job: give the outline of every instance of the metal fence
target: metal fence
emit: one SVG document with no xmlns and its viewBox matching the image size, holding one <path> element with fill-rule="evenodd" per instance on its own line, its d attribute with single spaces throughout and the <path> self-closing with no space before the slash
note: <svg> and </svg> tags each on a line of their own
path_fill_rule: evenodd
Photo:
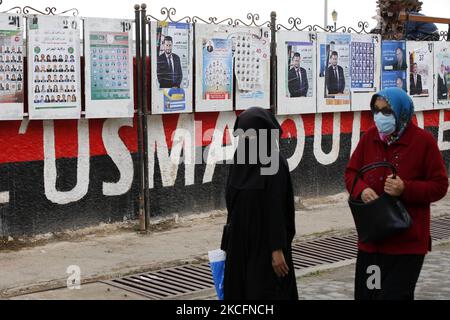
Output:
<svg viewBox="0 0 450 320">
<path fill-rule="evenodd" d="M 177 13 L 175 8 L 161 8 L 160 13 L 161 17 L 159 18 L 147 13 L 147 4 L 134 5 L 135 15 L 135 29 L 136 43 L 135 48 L 137 95 L 136 99 L 137 103 L 138 161 L 139 205 L 139 217 L 141 229 L 149 230 L 150 214 L 149 184 L 148 169 L 148 143 L 147 128 L 149 112 L 148 106 L 152 104 L 148 99 L 152 96 L 148 94 L 152 79 L 147 79 L 147 68 L 152 68 L 152 64 L 146 62 L 150 54 L 147 50 L 147 46 L 151 37 L 150 23 L 153 21 L 158 22 L 168 22 L 177 23 L 181 22 L 193 24 L 194 31 L 197 23 L 213 25 L 227 25 L 233 27 L 241 26 L 248 27 L 269 28 L 271 33 L 270 56 L 270 106 L 272 111 L 276 111 L 277 73 L 277 58 L 276 51 L 277 47 L 276 36 L 277 32 L 282 30 L 291 31 L 338 33 L 363 34 L 372 34 L 378 31 L 374 29 L 370 30 L 369 22 L 359 20 L 356 27 L 348 26 L 337 26 L 336 22 L 332 25 L 323 27 L 319 25 L 304 25 L 299 17 L 291 17 L 287 20 L 287 24 L 278 23 L 276 12 L 272 12 L 268 20 L 261 19 L 260 14 L 248 13 L 245 20 L 229 18 L 220 19 L 216 17 L 203 18 L 198 16 L 192 16 L 176 17 Z M 1 12 L 28 15 L 38 14 L 43 15 L 68 15 L 79 16 L 79 10 L 75 8 L 60 11 L 55 7 L 47 7 L 43 10 L 37 9 L 30 6 L 21 7 L 17 6 Z M 449 32 L 441 31 L 438 36 L 440 41 L 450 41 Z M 195 75 L 195 63 L 193 72 Z M 195 108 L 195 98 L 193 102 Z"/>
</svg>

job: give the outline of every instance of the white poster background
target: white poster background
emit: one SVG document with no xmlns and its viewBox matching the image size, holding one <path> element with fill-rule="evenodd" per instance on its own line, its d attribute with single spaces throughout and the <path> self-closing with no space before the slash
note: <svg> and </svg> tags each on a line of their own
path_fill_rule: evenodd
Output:
<svg viewBox="0 0 450 320">
<path fill-rule="evenodd" d="M 316 75 L 317 70 L 316 65 L 316 33 L 289 31 L 279 31 L 277 34 L 277 59 L 278 63 L 277 70 L 277 94 L 278 98 L 277 105 L 277 115 L 300 114 L 315 113 L 317 105 Z M 301 61 L 300 66 L 306 70 L 308 77 L 309 92 L 307 97 L 288 97 L 287 79 L 288 55 L 287 49 L 288 43 L 309 43 L 312 45 L 298 45 L 297 48 L 300 48 Z"/>
<path fill-rule="evenodd" d="M 450 70 L 450 42 L 443 42 L 439 41 L 434 43 L 434 109 L 450 109 L 450 99 L 442 100 L 438 99 L 439 95 L 438 90 L 438 81 L 440 72 L 441 64 L 443 64 L 445 69 L 444 73 L 447 80 L 447 96 L 450 98 L 448 94 L 448 87 L 450 87 L 450 76 L 449 78 Z"/>
<path fill-rule="evenodd" d="M 266 109 L 270 109 L 270 29 L 266 28 L 250 27 L 233 27 L 232 35 L 234 52 L 234 61 L 236 81 L 235 93 L 236 97 L 236 110 L 245 110 L 251 107 L 257 106 Z"/>
<path fill-rule="evenodd" d="M 29 115 L 30 119 L 79 119 L 81 115 L 81 92 L 80 69 L 80 21 L 78 17 L 31 15 L 27 17 L 27 42 L 28 46 L 27 50 L 28 62 L 28 95 Z M 67 85 L 74 86 L 75 91 L 70 93 L 71 97 L 75 97 L 76 102 L 42 102 L 36 103 L 34 100 L 34 91 L 36 85 L 48 87 L 48 85 L 53 86 Z M 35 55 L 41 56 L 42 54 L 46 56 L 49 55 L 58 57 L 67 55 L 74 57 L 66 63 L 53 62 L 34 62 Z M 55 65 L 59 66 L 61 64 L 73 67 L 73 71 L 69 72 L 35 72 L 35 66 L 46 68 Z M 67 83 L 52 80 L 51 82 L 36 82 L 36 75 L 39 78 L 44 76 L 46 80 L 49 74 L 52 78 L 56 75 L 57 80 L 62 75 L 65 80 L 65 75 L 74 80 Z M 41 93 L 45 96 L 54 97 L 65 93 L 50 92 L 48 89 Z"/>
<path fill-rule="evenodd" d="M 343 112 L 350 111 L 351 105 L 350 61 L 349 59 L 350 52 L 351 34 L 341 34 L 319 33 L 317 35 L 317 73 L 321 74 L 321 60 L 322 56 L 321 47 L 323 45 L 329 45 L 331 41 L 335 41 L 336 43 L 333 50 L 338 52 L 338 65 L 342 67 L 343 69 L 345 81 L 345 90 L 344 94 L 340 94 L 334 95 L 334 98 L 325 98 L 326 85 L 325 82 L 325 72 L 328 67 L 326 64 L 325 67 L 323 76 L 317 76 L 317 112 L 321 113 L 336 112 Z"/>
<path fill-rule="evenodd" d="M 85 80 L 86 110 L 86 118 L 126 118 L 134 116 L 133 64 L 133 45 L 132 20 L 96 18 L 85 18 L 84 23 Z M 92 90 L 92 77 L 109 77 L 112 79 L 99 80 L 99 83 L 107 83 L 117 89 L 117 85 L 125 86 L 128 90 L 122 89 L 121 95 L 128 97 L 119 99 L 112 97 L 108 99 L 100 99 L 93 97 Z M 123 35 L 128 37 L 128 47 L 114 45 L 114 35 Z M 106 43 L 99 47 L 91 42 L 91 35 L 99 34 L 105 36 Z M 93 62 L 99 65 L 98 67 L 90 68 Z M 123 54 L 123 49 L 127 50 L 127 54 Z M 127 65 L 123 67 L 124 58 Z M 97 52 L 100 48 L 105 52 Z M 103 59 L 98 60 L 101 54 Z M 107 54 L 110 59 L 105 59 Z M 99 70 L 104 70 L 104 72 L 99 72 Z"/>
<path fill-rule="evenodd" d="M 195 112 L 233 111 L 233 89 L 229 98 L 230 99 L 218 100 L 207 100 L 203 98 L 203 82 L 204 76 L 203 55 L 204 41 L 208 41 L 211 39 L 229 39 L 230 34 L 233 32 L 233 28 L 229 26 L 219 25 L 196 24 L 195 28 L 196 50 L 196 103 Z M 233 66 L 225 66 L 226 68 L 230 67 L 231 71 Z"/>
<path fill-rule="evenodd" d="M 407 78 L 407 91 L 413 99 L 415 111 L 432 110 L 433 108 L 434 97 L 433 78 L 434 67 L 433 62 L 434 55 L 433 48 L 433 42 L 419 41 L 407 41 L 406 44 L 407 56 L 406 58 L 408 67 Z M 417 63 L 418 73 L 421 77 L 423 91 L 427 90 L 426 94 L 411 96 L 411 86 L 410 76 L 412 73 L 412 67 L 411 63 L 412 55 L 414 55 L 414 62 Z"/>
<path fill-rule="evenodd" d="M 381 35 L 352 35 L 352 41 L 366 43 L 374 43 L 374 87 L 363 90 L 359 89 L 352 89 L 351 94 L 351 111 L 370 111 L 370 104 L 373 94 L 380 90 L 381 84 L 381 65 L 380 61 L 381 57 Z"/>
<path fill-rule="evenodd" d="M 1 36 L 0 45 L 3 47 L 0 54 L 2 59 L 0 63 L 0 70 L 2 90 L 0 92 L 0 120 L 19 120 L 23 119 L 24 93 L 24 76 L 23 63 L 24 59 L 23 32 L 23 17 L 19 14 L 6 14 L 0 13 L 0 29 L 4 35 Z M 10 78 L 12 74 L 17 79 L 19 74 L 22 80 L 8 81 L 6 77 Z M 15 62 L 6 62 L 6 55 L 9 59 L 13 54 Z M 11 32 L 17 32 L 17 35 L 7 35 Z M 11 46 L 14 47 L 14 53 L 11 52 Z M 10 90 L 6 90 L 7 83 Z M 12 66 L 13 70 L 8 71 Z M 6 47 L 10 48 L 6 52 Z"/>
<path fill-rule="evenodd" d="M 185 98 L 184 102 L 185 106 L 184 110 L 164 111 L 164 95 L 167 89 L 160 89 L 157 74 L 157 59 L 160 53 L 157 53 L 157 22 L 151 22 L 151 38 L 150 43 L 152 71 L 151 69 L 152 79 L 152 114 L 158 114 L 181 113 L 191 113 L 193 110 L 193 73 L 192 69 L 193 63 L 193 29 L 191 24 L 188 30 L 188 40 L 186 41 L 186 29 L 178 29 L 171 27 L 168 28 L 168 34 L 163 34 L 166 36 L 171 36 L 173 40 L 173 47 L 172 52 L 180 57 L 183 73 L 183 79 L 181 87 L 184 90 Z M 186 47 L 187 46 L 188 55 L 186 58 Z"/>
</svg>

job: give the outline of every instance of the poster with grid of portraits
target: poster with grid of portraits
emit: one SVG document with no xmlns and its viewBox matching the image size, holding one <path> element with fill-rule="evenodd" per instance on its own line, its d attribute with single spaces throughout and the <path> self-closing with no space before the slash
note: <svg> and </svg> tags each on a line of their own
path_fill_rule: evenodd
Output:
<svg viewBox="0 0 450 320">
<path fill-rule="evenodd" d="M 251 107 L 257 106 L 266 109 L 270 109 L 270 31 L 268 28 L 248 27 L 234 27 L 231 33 L 231 38 L 233 42 L 234 72 L 236 79 L 236 86 L 235 90 L 236 100 L 236 110 L 245 110 Z"/>
<path fill-rule="evenodd" d="M 381 57 L 381 37 L 378 35 L 354 35 L 352 37 L 351 47 L 350 51 L 351 57 L 350 69 L 351 75 L 351 111 L 365 111 L 370 110 L 370 103 L 373 95 L 380 87 L 381 65 L 379 62 Z"/>
<path fill-rule="evenodd" d="M 132 41 L 132 21 L 128 20 L 96 18 L 85 18 L 84 23 L 85 79 L 86 109 L 86 118 L 128 118 L 134 116 L 133 74 Z"/>
<path fill-rule="evenodd" d="M 24 92 L 24 70 L 23 24 L 23 19 L 21 15 L 7 14 L 0 14 L 0 120 L 19 120 L 23 118 Z"/>
<path fill-rule="evenodd" d="M 30 119 L 80 119 L 81 113 L 80 56 L 79 21 L 78 17 L 50 16 L 33 15 L 28 17 L 27 23 L 28 41 L 28 99 Z"/>
<path fill-rule="evenodd" d="M 198 24 L 195 29 L 196 49 L 196 104 L 195 111 L 200 112 L 223 111 L 233 111 L 233 55 L 231 34 L 234 28 L 227 26 Z"/>
</svg>

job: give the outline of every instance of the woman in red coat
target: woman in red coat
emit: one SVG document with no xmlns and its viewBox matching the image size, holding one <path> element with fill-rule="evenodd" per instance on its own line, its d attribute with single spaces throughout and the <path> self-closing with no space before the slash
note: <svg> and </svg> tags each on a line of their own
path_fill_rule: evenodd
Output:
<svg viewBox="0 0 450 320">
<path fill-rule="evenodd" d="M 376 126 L 369 129 L 362 137 L 346 168 L 345 175 L 346 188 L 350 192 L 353 181 L 358 170 L 367 164 L 385 161 L 389 162 L 396 167 L 398 175 L 394 180 L 388 168 L 378 168 L 368 172 L 357 183 L 352 196 L 366 203 L 374 200 L 383 193 L 400 198 L 412 218 L 412 224 L 409 229 L 375 243 L 358 243 L 358 252 L 355 281 L 355 299 L 414 299 L 415 286 L 419 277 L 425 256 L 431 249 L 430 224 L 430 204 L 441 199 L 446 195 L 448 187 L 448 177 L 443 159 L 433 136 L 411 122 L 414 111 L 413 101 L 402 89 L 390 88 L 381 91 L 373 96 L 371 106 Z M 373 270 L 380 270 L 380 282 L 373 281 L 374 286 L 369 286 L 375 274 Z"/>
</svg>

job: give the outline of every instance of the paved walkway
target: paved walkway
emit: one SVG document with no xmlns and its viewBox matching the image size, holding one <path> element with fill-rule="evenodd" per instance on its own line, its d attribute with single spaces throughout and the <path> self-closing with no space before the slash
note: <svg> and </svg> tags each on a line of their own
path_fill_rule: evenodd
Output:
<svg viewBox="0 0 450 320">
<path fill-rule="evenodd" d="M 68 241 L 53 242 L 45 245 L 14 251 L 0 251 L 0 298 L 7 298 L 47 289 L 65 287 L 69 276 L 66 269 L 73 264 L 81 268 L 81 278 L 83 284 L 130 274 L 149 271 L 175 265 L 205 261 L 209 250 L 217 249 L 220 244 L 220 239 L 225 217 L 224 213 L 216 213 L 212 215 L 194 218 L 190 217 L 180 218 L 169 230 L 143 235 L 130 230 L 100 235 L 96 234 Z M 296 219 L 297 231 L 296 240 L 303 240 L 331 233 L 345 233 L 349 229 L 354 230 L 354 223 L 348 208 L 345 195 L 338 195 L 330 198 L 304 201 L 305 208 L 298 211 Z M 351 267 L 335 270 L 332 277 L 324 280 L 325 274 L 303 278 L 299 282 L 302 299 L 351 299 L 353 294 L 353 271 Z M 95 299 L 119 297 L 128 298 L 137 298 L 132 295 L 107 288 L 100 284 L 82 285 L 88 291 L 70 292 L 65 298 Z M 449 261 L 433 253 L 427 261 L 426 270 L 433 274 L 431 278 L 437 283 L 442 284 L 440 271 L 444 267 L 437 262 L 444 261 L 443 265 L 450 266 Z M 433 205 L 432 212 L 434 216 L 447 215 L 450 207 L 450 196 Z M 446 290 L 450 285 L 443 285 L 439 292 L 430 287 L 433 283 L 424 282 L 423 298 L 428 293 L 434 297 L 444 296 L 450 298 L 450 294 Z M 58 290 L 46 293 L 55 298 L 64 298 Z M 445 269 L 445 275 L 450 274 L 450 269 Z M 29 298 L 38 298 L 42 296 L 38 295 Z M 433 270 L 432 265 L 438 265 Z"/>
<path fill-rule="evenodd" d="M 352 300 L 354 292 L 354 282 L 355 264 L 328 271 L 319 272 L 302 277 L 297 280 L 299 293 L 301 300 Z M 450 300 L 450 244 L 446 244 L 435 248 L 433 252 L 426 257 L 424 264 L 416 289 L 416 300 Z"/>
</svg>

